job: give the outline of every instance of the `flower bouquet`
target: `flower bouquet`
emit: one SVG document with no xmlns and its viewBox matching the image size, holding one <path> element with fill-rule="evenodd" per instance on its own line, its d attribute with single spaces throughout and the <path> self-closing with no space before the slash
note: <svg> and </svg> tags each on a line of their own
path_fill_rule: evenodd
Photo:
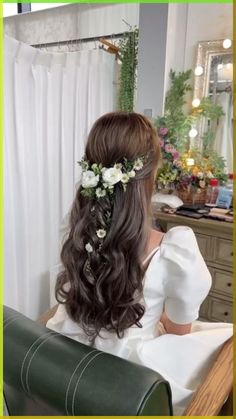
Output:
<svg viewBox="0 0 236 419">
<path fill-rule="evenodd" d="M 214 150 L 207 150 L 203 153 L 196 149 L 192 149 L 190 152 L 183 154 L 181 161 L 182 163 L 181 172 L 177 186 L 178 196 L 182 199 L 184 203 L 205 203 L 206 195 L 206 191 L 211 179 L 215 178 L 219 181 L 219 185 L 227 181 L 227 175 L 225 172 L 225 164 L 224 159 L 217 154 Z M 189 167 L 189 161 L 195 163 Z"/>
<path fill-rule="evenodd" d="M 160 143 L 162 158 L 162 167 L 158 170 L 157 179 L 156 185 L 158 190 L 160 190 L 165 193 L 169 193 L 173 192 L 176 188 L 178 184 L 181 172 L 181 168 L 182 164 L 180 158 L 180 152 L 176 149 L 174 144 L 170 141 L 169 136 L 169 132 L 168 128 L 163 126 L 159 129 L 158 133 L 160 138 Z"/>
</svg>

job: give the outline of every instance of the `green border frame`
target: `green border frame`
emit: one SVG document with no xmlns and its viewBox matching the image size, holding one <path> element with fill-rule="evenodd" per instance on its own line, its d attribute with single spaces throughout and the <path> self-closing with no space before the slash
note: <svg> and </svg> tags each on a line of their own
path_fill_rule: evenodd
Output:
<svg viewBox="0 0 236 419">
<path fill-rule="evenodd" d="M 152 0 L 142 0 L 138 1 L 134 0 L 119 0 L 121 1 L 113 0 L 88 0 L 90 1 L 64 0 L 66 1 L 62 3 L 103 3 L 111 3 L 109 4 L 118 3 L 186 3 L 216 3 L 214 4 L 221 3 L 233 3 L 233 0 L 216 0 L 218 1 L 212 0 L 191 0 L 187 1 L 183 0 Z M 39 1 L 31 0 L 27 0 L 22 3 L 60 3 L 59 1 L 53 0 L 48 1 L 46 0 Z M 2 3 L 20 3 L 21 1 L 14 2 L 16 1 L 13 0 L 7 0 Z"/>
<path fill-rule="evenodd" d="M 3 397 L 1 397 L 3 393 L 3 253 L 4 249 L 3 244 L 3 191 L 3 120 L 3 38 L 3 3 L 19 3 L 21 1 L 7 0 L 0 2 L 0 110 L 1 114 L 0 123 L 0 201 L 0 417 L 3 417 Z M 63 3 L 108 3 L 112 4 L 119 3 L 197 3 L 211 3 L 216 4 L 223 3 L 228 4 L 233 3 L 233 16 L 236 16 L 236 0 L 187 0 L 189 1 L 181 0 L 142 0 L 138 1 L 134 0 L 92 0 L 88 1 L 66 0 Z M 236 87 L 236 42 L 234 42 L 233 49 L 233 64 L 234 62 L 233 86 Z M 236 112 L 235 95 L 234 98 L 234 128 L 233 132 L 234 144 L 236 144 Z M 55 0 L 46 1 L 46 0 L 37 1 L 33 0 L 27 0 L 22 3 L 62 3 Z M 236 255 L 234 251 L 233 260 L 233 279 L 236 279 Z M 233 240 L 234 244 L 234 248 L 236 248 L 236 231 L 235 227 L 236 217 L 234 217 Z M 236 146 L 234 149 L 234 173 L 236 177 Z M 236 208 L 236 183 L 234 180 L 234 208 Z M 236 414 L 236 389 L 234 385 L 234 412 Z M 134 418 L 137 416 L 114 416 L 114 419 L 125 418 Z M 233 317 L 234 324 L 236 324 L 236 309 L 234 304 Z M 236 26 L 234 22 L 233 29 L 233 38 L 236 39 Z M 236 301 L 236 285 L 233 288 L 234 303 Z M 233 418 L 233 416 L 221 416 L 226 419 Z M 54 418 L 50 416 L 42 416 L 42 418 Z M 94 416 L 93 418 L 101 419 L 104 417 Z M 22 418 L 26 416 L 16 416 L 15 418 Z M 181 419 L 183 416 L 177 416 L 175 417 Z M 212 416 L 205 416 L 208 418 L 212 418 Z M 143 417 L 148 419 L 148 416 Z M 59 417 L 57 418 L 63 418 L 63 416 Z M 87 415 L 84 419 L 88 418 Z"/>
</svg>

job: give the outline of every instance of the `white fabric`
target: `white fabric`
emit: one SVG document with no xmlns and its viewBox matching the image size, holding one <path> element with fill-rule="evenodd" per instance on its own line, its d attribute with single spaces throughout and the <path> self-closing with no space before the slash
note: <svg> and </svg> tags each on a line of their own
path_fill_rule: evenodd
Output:
<svg viewBox="0 0 236 419">
<path fill-rule="evenodd" d="M 116 335 L 103 331 L 101 337 L 97 337 L 95 341 L 96 348 L 147 366 L 163 375 L 170 383 L 172 390 L 174 410 L 175 415 L 182 415 L 183 411 L 203 377 L 206 373 L 212 360 L 221 346 L 232 334 L 232 325 L 221 323 L 205 323 L 196 321 L 200 305 L 206 296 L 211 285 L 211 280 L 209 272 L 201 255 L 193 231 L 187 227 L 175 227 L 167 232 L 160 245 L 150 262 L 144 280 L 144 294 L 145 314 L 141 320 L 142 328 L 132 327 L 127 330 L 123 339 L 118 339 Z M 88 340 L 81 327 L 68 317 L 64 305 L 60 305 L 54 317 L 47 322 L 47 327 L 82 343 L 88 344 Z M 193 322 L 191 334 L 180 336 L 169 334 L 163 334 L 163 327 L 159 321 L 164 308 L 167 315 L 173 322 L 183 324 Z"/>
<path fill-rule="evenodd" d="M 5 241 L 5 270 L 4 303 L 33 318 L 35 318 L 49 307 L 49 269 L 58 262 L 59 236 L 60 222 L 68 211 L 74 196 L 75 184 L 80 175 L 77 161 L 83 156 L 85 140 L 93 122 L 101 115 L 114 109 L 114 92 L 113 85 L 115 65 L 115 57 L 101 50 L 84 51 L 69 53 L 45 53 L 9 37 L 5 37 L 4 44 L 4 128 L 5 140 L 4 149 Z"/>
</svg>

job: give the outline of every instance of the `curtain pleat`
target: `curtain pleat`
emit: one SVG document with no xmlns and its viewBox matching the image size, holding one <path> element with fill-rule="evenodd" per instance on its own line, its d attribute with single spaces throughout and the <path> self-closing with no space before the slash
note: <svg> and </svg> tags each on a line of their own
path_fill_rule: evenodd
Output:
<svg viewBox="0 0 236 419">
<path fill-rule="evenodd" d="M 59 230 L 61 221 L 70 208 L 75 192 L 75 186 L 79 179 L 80 171 L 77 161 L 82 157 L 87 136 L 92 124 L 101 115 L 114 109 L 114 93 L 113 84 L 115 68 L 115 60 L 113 55 L 97 50 L 63 53 L 44 53 L 9 37 L 5 37 L 4 44 L 4 197 L 5 204 L 4 231 L 5 246 L 4 287 L 4 303 L 35 319 L 49 307 L 50 269 L 59 262 Z"/>
</svg>

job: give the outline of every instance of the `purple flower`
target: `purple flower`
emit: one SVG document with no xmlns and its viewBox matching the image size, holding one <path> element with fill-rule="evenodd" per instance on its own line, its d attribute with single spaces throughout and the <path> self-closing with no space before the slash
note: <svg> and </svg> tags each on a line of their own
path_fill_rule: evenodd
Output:
<svg viewBox="0 0 236 419">
<path fill-rule="evenodd" d="M 160 127 L 159 131 L 159 135 L 164 136 L 168 134 L 168 128 L 164 127 Z"/>
<path fill-rule="evenodd" d="M 162 139 L 160 139 L 159 143 L 161 148 L 164 146 L 164 140 Z"/>
<path fill-rule="evenodd" d="M 178 159 L 180 155 L 178 151 L 174 150 L 172 153 L 173 157 L 174 160 L 178 160 Z"/>
</svg>

